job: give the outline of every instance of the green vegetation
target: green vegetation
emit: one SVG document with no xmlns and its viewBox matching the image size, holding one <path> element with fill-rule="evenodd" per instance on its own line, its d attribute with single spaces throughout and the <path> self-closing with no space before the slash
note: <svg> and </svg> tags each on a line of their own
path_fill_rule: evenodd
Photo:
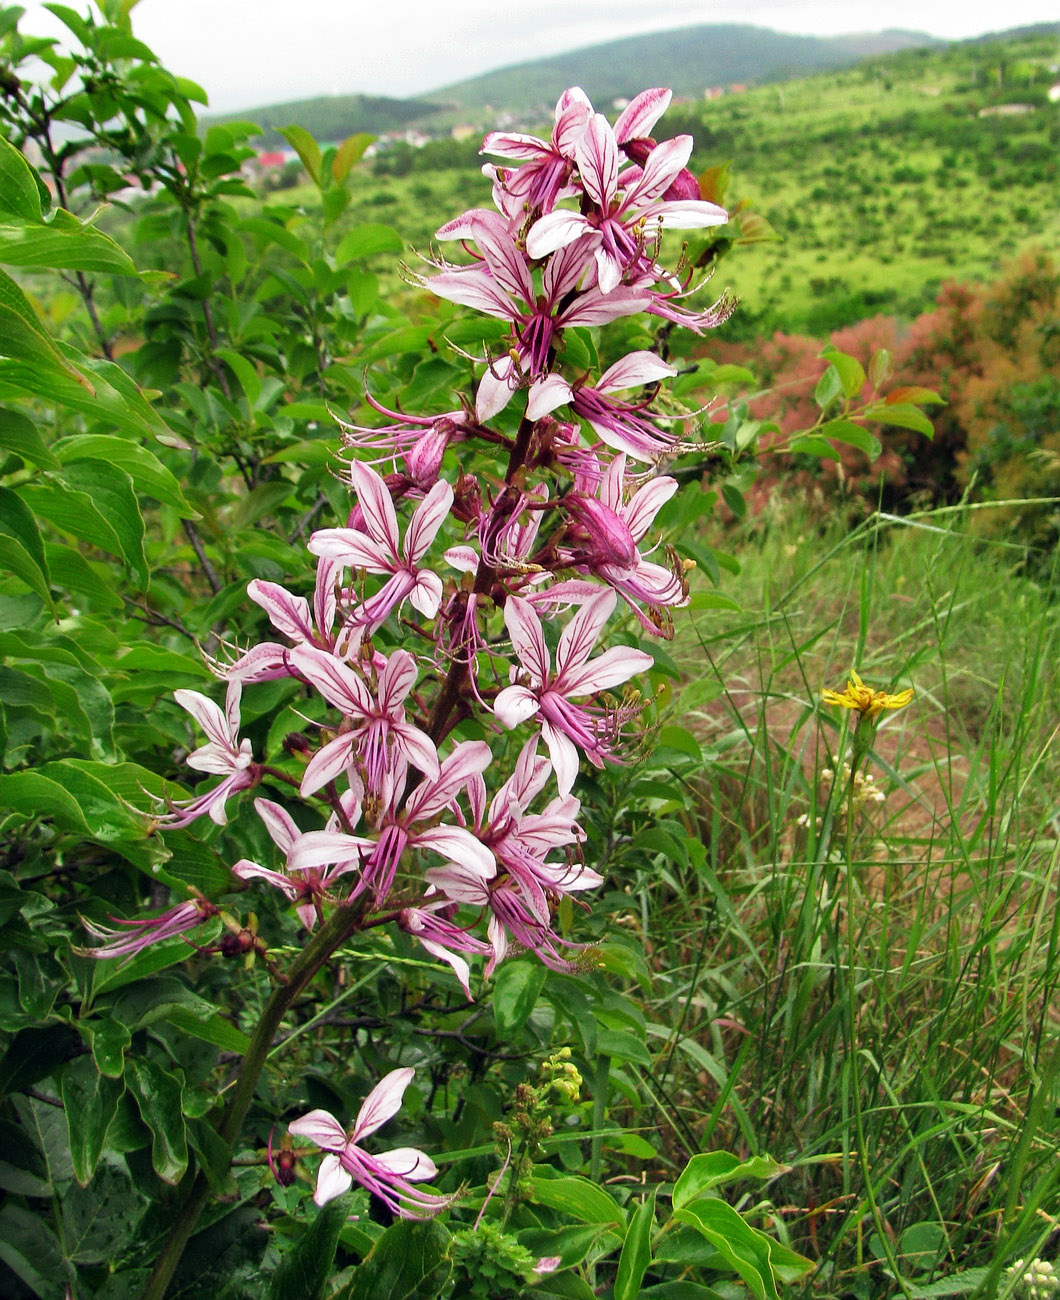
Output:
<svg viewBox="0 0 1060 1300">
<path fill-rule="evenodd" d="M 335 143 L 349 136 L 365 132 L 379 134 L 399 129 L 414 121 L 421 122 L 436 112 L 438 106 L 425 100 L 385 98 L 355 94 L 327 96 L 269 105 L 229 114 L 204 116 L 203 126 L 222 125 L 249 119 L 262 128 L 264 145 L 274 147 L 284 142 L 279 129 L 295 122 L 321 143 Z"/>
</svg>

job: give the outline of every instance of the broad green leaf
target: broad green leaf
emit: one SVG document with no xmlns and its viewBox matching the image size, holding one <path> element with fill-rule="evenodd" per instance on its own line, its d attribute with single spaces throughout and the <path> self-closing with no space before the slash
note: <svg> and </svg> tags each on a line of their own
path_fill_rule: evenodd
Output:
<svg viewBox="0 0 1060 1300">
<path fill-rule="evenodd" d="M 437 1221 L 417 1222 L 398 1220 L 382 1236 L 365 1259 L 355 1270 L 350 1283 L 335 1300 L 415 1300 L 434 1300 L 441 1294 L 452 1268 L 448 1253 L 449 1234 Z"/>
<path fill-rule="evenodd" d="M 20 289 L 6 273 L 0 271 L 0 356 L 23 361 L 64 372 L 87 388 L 88 383 L 58 348 Z"/>
<path fill-rule="evenodd" d="M 905 1284 L 914 1300 L 933 1300 L 938 1297 L 970 1293 L 979 1289 L 986 1279 L 990 1271 L 987 1267 L 974 1267 L 925 1284 L 909 1282 Z"/>
<path fill-rule="evenodd" d="M 849 399 L 859 395 L 866 381 L 865 371 L 857 359 L 840 351 L 831 345 L 827 345 L 820 354 L 835 367 L 840 379 L 843 395 Z"/>
<path fill-rule="evenodd" d="M 836 461 L 841 459 L 840 455 L 827 439 L 818 435 L 806 435 L 794 439 L 789 446 L 789 451 L 814 456 L 820 459 L 830 459 Z"/>
<path fill-rule="evenodd" d="M 49 1180 L 55 1188 L 73 1178 L 73 1168 L 69 1148 L 67 1124 L 62 1109 L 37 1098 L 21 1095 L 13 1098 L 12 1102 L 24 1129 L 43 1155 Z M 76 1049 L 76 1035 L 67 1042 L 67 1059 Z"/>
<path fill-rule="evenodd" d="M 129 476 L 115 465 L 97 461 L 76 461 L 63 467 L 62 486 L 54 488 L 60 497 L 69 494 L 72 498 L 68 505 L 55 503 L 54 498 L 48 502 L 50 509 L 40 508 L 60 528 L 74 533 L 124 559 L 139 589 L 146 590 L 150 578 L 144 548 L 145 525 Z M 102 522 L 104 526 L 101 530 L 93 520 Z"/>
<path fill-rule="evenodd" d="M 781 1165 L 768 1156 L 754 1157 L 743 1160 L 729 1152 L 718 1151 L 698 1154 L 692 1158 L 676 1182 L 673 1192 L 673 1205 L 676 1210 L 711 1189 L 739 1179 L 768 1180 L 788 1171 L 789 1166 Z"/>
<path fill-rule="evenodd" d="M 284 136 L 295 150 L 314 183 L 320 188 L 322 178 L 321 170 L 322 158 L 320 149 L 315 139 L 301 126 L 293 124 L 287 127 L 279 129 L 279 133 Z"/>
<path fill-rule="evenodd" d="M 131 1030 L 118 1020 L 106 1017 L 93 1019 L 82 1022 L 82 1031 L 89 1035 L 92 1055 L 100 1074 L 112 1079 L 120 1079 L 124 1071 L 124 1054 L 131 1043 Z"/>
<path fill-rule="evenodd" d="M 911 403 L 916 405 L 933 404 L 946 405 L 945 400 L 935 391 L 924 387 L 916 386 L 901 386 L 890 391 L 885 398 L 885 405 L 902 405 Z"/>
<path fill-rule="evenodd" d="M 66 544 L 46 543 L 45 552 L 52 581 L 55 586 L 72 593 L 78 593 L 90 597 L 95 612 L 120 610 L 124 607 L 121 598 L 116 594 L 113 576 L 102 564 L 94 566 L 77 550 Z"/>
<path fill-rule="evenodd" d="M 134 1238 L 146 1203 L 125 1171 L 113 1164 L 101 1164 L 89 1186 L 73 1186 L 63 1199 L 61 1216 L 63 1245 L 67 1258 L 74 1263 L 84 1265 L 108 1264 L 124 1254 Z"/>
<path fill-rule="evenodd" d="M 699 173 L 698 180 L 701 196 L 705 200 L 718 204 L 723 206 L 730 180 L 730 171 L 733 160 L 728 160 L 723 163 L 709 167 Z"/>
<path fill-rule="evenodd" d="M 599 1224 L 582 1226 L 577 1225 L 554 1229 L 531 1228 L 520 1231 L 517 1235 L 520 1244 L 537 1257 L 547 1257 L 558 1256 L 564 1269 L 573 1267 L 582 1262 L 592 1247 L 606 1235 L 608 1242 L 617 1245 L 618 1237 L 612 1228 Z"/>
<path fill-rule="evenodd" d="M 18 217 L 29 222 L 42 222 L 42 215 L 40 192 L 28 161 L 4 136 L 0 134 L 0 212 Z"/>
<path fill-rule="evenodd" d="M 341 143 L 336 151 L 332 164 L 332 174 L 335 181 L 342 184 L 345 180 L 351 169 L 363 156 L 368 147 L 373 143 L 376 137 L 370 134 L 362 132 L 349 136 Z"/>
<path fill-rule="evenodd" d="M 636 1300 L 640 1294 L 642 1281 L 651 1259 L 651 1244 L 655 1221 L 655 1199 L 656 1189 L 652 1188 L 643 1201 L 633 1212 L 630 1218 L 617 1268 L 613 1292 L 614 1300 Z"/>
<path fill-rule="evenodd" d="M 137 815 L 111 787 L 107 780 L 108 764 L 59 760 L 41 766 L 36 774 L 60 787 L 76 801 L 90 838 L 98 843 L 108 845 L 154 879 L 163 879 L 163 873 L 156 869 L 167 855 L 163 844 L 150 833 L 150 822 Z"/>
<path fill-rule="evenodd" d="M 175 1184 L 187 1169 L 188 1151 L 184 1119 L 181 1109 L 181 1082 L 150 1059 L 130 1060 L 126 1073 L 126 1080 L 139 1108 L 142 1119 L 152 1133 L 152 1166 L 163 1181 Z"/>
<path fill-rule="evenodd" d="M 269 1291 L 269 1300 L 319 1300 L 329 1279 L 334 1262 L 340 1232 L 350 1211 L 345 1197 L 340 1197 L 331 1201 L 317 1212 L 312 1222 L 292 1249 L 287 1252 L 273 1275 Z"/>
<path fill-rule="evenodd" d="M 0 1189 L 20 1195 L 48 1198 L 52 1193 L 52 1188 L 47 1178 L 47 1170 L 41 1154 L 29 1139 L 22 1127 L 13 1121 L 0 1119 Z"/>
<path fill-rule="evenodd" d="M 77 1046 L 77 1034 L 66 1025 L 54 1024 L 42 1027 L 32 1026 L 21 1029 L 11 1040 L 0 1061 L 0 1095 L 21 1091 L 47 1076 L 61 1064 Z M 54 1176 L 54 1170 L 49 1162 L 50 1173 Z"/>
<path fill-rule="evenodd" d="M 47 604 L 51 606 L 50 578 L 42 539 L 32 510 L 18 493 L 6 487 L 0 487 L 0 537 L 7 539 L 0 547 L 0 565 L 20 578 Z"/>
<path fill-rule="evenodd" d="M 52 13 L 63 22 L 87 51 L 93 48 L 96 29 L 92 26 L 79 14 L 73 9 L 65 5 L 57 3 L 46 3 L 43 7 Z"/>
<path fill-rule="evenodd" d="M 30 418 L 19 411 L 7 408 L 0 408 L 0 450 L 12 453 L 41 469 L 51 470 L 59 468 L 59 462 L 45 444 L 36 426 Z"/>
<path fill-rule="evenodd" d="M 501 965 L 495 974 L 492 999 L 495 1022 L 498 1034 L 506 1039 L 521 1029 L 531 1015 L 545 981 L 546 968 L 536 960 L 509 961 Z"/>
<path fill-rule="evenodd" d="M 83 1055 L 68 1065 L 61 1076 L 60 1089 L 67 1121 L 71 1156 L 75 1177 L 83 1188 L 91 1181 L 104 1148 L 107 1130 L 116 1112 L 119 1100 L 124 1089 L 122 1084 L 100 1073 L 91 1055 Z"/>
<path fill-rule="evenodd" d="M 891 426 L 907 429 L 921 433 L 930 438 L 934 437 L 934 428 L 927 416 L 916 406 L 909 403 L 900 402 L 892 404 L 885 402 L 874 403 L 863 412 L 863 418 Z"/>
<path fill-rule="evenodd" d="M 377 223 L 364 223 L 353 228 L 340 241 L 335 251 L 336 263 L 340 266 L 350 261 L 382 253 L 401 253 L 405 246 L 399 233 L 388 225 Z"/>
<path fill-rule="evenodd" d="M 748 1224 L 741 1215 L 724 1201 L 710 1197 L 700 1197 L 675 1210 L 672 1218 L 695 1228 L 712 1244 L 744 1281 L 757 1300 L 780 1300 L 776 1284 L 778 1279 L 788 1281 L 802 1275 L 812 1267 L 812 1263 Z"/>
<path fill-rule="evenodd" d="M 92 992 L 95 998 L 137 982 L 155 973 L 188 960 L 195 953 L 183 939 L 176 938 L 153 944 L 147 949 L 126 960 L 114 959 L 94 959 L 96 974 Z M 97 1056 L 98 1062 L 104 1050 L 109 1053 L 124 1049 L 118 1032 L 104 1029 L 93 1029 L 93 1033 L 104 1032 L 107 1036 L 103 1049 Z M 220 921 L 212 921 L 194 937 L 205 944 L 215 938 L 220 926 Z M 100 1064 L 101 1072 L 110 1073 L 104 1064 L 113 1064 L 113 1056 L 104 1056 Z"/>
<path fill-rule="evenodd" d="M 249 1037 L 217 1012 L 204 1020 L 197 1017 L 184 1008 L 176 1008 L 166 1014 L 164 1019 L 178 1028 L 185 1034 L 213 1044 L 225 1051 L 232 1052 L 242 1055 L 248 1050 L 250 1043 Z"/>
<path fill-rule="evenodd" d="M 262 390 L 262 381 L 255 366 L 243 356 L 229 348 L 219 348 L 216 354 L 232 371 L 252 410 L 256 406 Z"/>
<path fill-rule="evenodd" d="M 60 783 L 37 772 L 29 770 L 0 775 L 0 805 L 12 810 L 27 818 L 48 817 L 62 830 L 78 833 L 87 838 L 91 838 L 91 833 L 77 800 Z"/>
<path fill-rule="evenodd" d="M 0 222 L 0 263 L 17 266 L 90 271 L 133 276 L 137 274 L 136 268 L 128 255 L 111 239 L 59 207 L 49 223 L 38 225 L 17 225 Z"/>
<path fill-rule="evenodd" d="M 98 434 L 81 434 L 62 439 L 53 445 L 54 454 L 63 465 L 84 461 L 101 461 L 117 467 L 126 472 L 140 491 L 176 509 L 184 519 L 195 519 L 200 516 L 184 495 L 176 478 L 151 451 L 122 437 Z"/>
<path fill-rule="evenodd" d="M 843 394 L 843 384 L 838 370 L 834 364 L 830 364 L 816 384 L 813 393 L 814 401 L 821 410 L 825 410 Z"/>
<path fill-rule="evenodd" d="M 619 1205 L 609 1193 L 588 1179 L 578 1176 L 551 1178 L 536 1170 L 533 1176 L 533 1201 L 560 1211 L 582 1222 L 600 1224 L 625 1224 L 625 1216 Z"/>
<path fill-rule="evenodd" d="M 40 1214 L 8 1201 L 0 1211 L 0 1259 L 42 1300 L 62 1300 L 73 1292 L 67 1287 L 72 1281 L 70 1269 L 57 1240 Z"/>
<path fill-rule="evenodd" d="M 231 1154 L 228 1147 L 208 1120 L 196 1116 L 185 1125 L 189 1144 L 194 1151 L 199 1165 L 214 1191 L 219 1195 L 229 1195 L 236 1189 L 231 1177 Z"/>
<path fill-rule="evenodd" d="M 824 438 L 842 442 L 855 447 L 863 452 L 870 461 L 874 461 L 882 452 L 882 446 L 878 440 L 862 426 L 844 418 L 827 422 L 821 427 L 820 434 Z"/>
</svg>

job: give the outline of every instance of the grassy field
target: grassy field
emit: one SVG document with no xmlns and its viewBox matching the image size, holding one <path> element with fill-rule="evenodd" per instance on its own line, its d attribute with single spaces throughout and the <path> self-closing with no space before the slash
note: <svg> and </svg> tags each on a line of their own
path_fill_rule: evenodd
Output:
<svg viewBox="0 0 1060 1300">
<path fill-rule="evenodd" d="M 697 730 L 709 761 L 697 794 L 707 863 L 701 871 L 664 863 L 661 880 L 642 880 L 639 916 L 656 974 L 649 1019 L 671 1029 L 658 1080 L 673 1141 L 767 1153 L 793 1167 L 772 1185 L 758 1212 L 818 1264 L 805 1293 L 873 1297 L 974 1268 L 959 1284 L 996 1286 L 1003 1262 L 1042 1253 L 1057 1229 L 1060 929 L 1055 893 L 1060 852 L 1060 758 L 1056 746 L 1060 690 L 1055 572 L 1038 584 L 1015 575 L 1016 551 L 975 543 L 960 511 L 818 527 L 796 505 L 778 503 L 736 539 L 742 574 L 731 586 L 745 613 L 699 615 L 674 648 L 690 680 L 681 697 L 681 722 Z M 849 802 L 841 755 L 850 753 L 849 715 L 819 703 L 822 687 L 840 688 L 853 665 L 876 687 L 913 686 L 914 704 L 885 718 Z"/>
</svg>

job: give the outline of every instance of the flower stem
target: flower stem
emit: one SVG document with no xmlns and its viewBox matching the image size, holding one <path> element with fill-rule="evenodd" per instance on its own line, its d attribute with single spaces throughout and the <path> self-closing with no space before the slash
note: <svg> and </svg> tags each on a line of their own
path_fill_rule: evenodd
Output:
<svg viewBox="0 0 1060 1300">
<path fill-rule="evenodd" d="M 252 1100 L 276 1032 L 292 1005 L 331 956 L 361 925 L 365 914 L 366 900 L 359 899 L 338 908 L 291 965 L 285 983 L 275 989 L 254 1030 L 218 1130 L 227 1152 L 230 1157 Z M 142 1295 L 142 1300 L 162 1300 L 186 1246 L 209 1199 L 210 1186 L 201 1168 L 195 1175 L 187 1174 L 182 1186 L 186 1186 L 185 1197 Z"/>
</svg>

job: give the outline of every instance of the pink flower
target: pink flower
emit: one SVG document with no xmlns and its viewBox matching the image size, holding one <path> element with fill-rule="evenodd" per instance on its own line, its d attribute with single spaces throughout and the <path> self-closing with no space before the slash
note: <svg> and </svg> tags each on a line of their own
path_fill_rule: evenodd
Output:
<svg viewBox="0 0 1060 1300">
<path fill-rule="evenodd" d="M 655 266 L 655 255 L 664 228 L 690 229 L 722 224 L 729 219 L 725 210 L 708 201 L 692 199 L 668 200 L 662 197 L 685 168 L 691 153 L 692 137 L 683 135 L 652 148 L 642 167 L 633 166 L 620 173 L 619 142 L 603 114 L 594 114 L 575 148 L 581 183 L 592 205 L 587 213 L 556 209 L 538 220 L 527 235 L 527 252 L 533 259 L 545 257 L 586 235 L 592 239 L 600 289 L 606 294 L 612 291 L 627 274 L 637 276 L 654 272 L 653 279 L 663 278 Z"/>
<path fill-rule="evenodd" d="M 219 826 L 227 823 L 226 800 L 231 795 L 256 784 L 258 777 L 249 740 L 239 741 L 241 682 L 234 680 L 228 683 L 225 711 L 206 696 L 194 690 L 181 689 L 174 692 L 175 700 L 192 715 L 209 738 L 207 744 L 192 752 L 185 761 L 194 770 L 225 776 L 225 780 L 206 794 L 173 804 L 171 810 L 157 819 L 160 824 L 176 828 L 186 826 L 200 815 L 207 814 Z"/>
<path fill-rule="evenodd" d="M 443 896 L 438 896 L 418 906 L 402 909 L 397 920 L 399 928 L 417 940 L 428 953 L 451 967 L 468 999 L 472 1000 L 470 985 L 470 966 L 460 954 L 486 955 L 491 951 L 488 945 L 470 935 L 467 931 L 449 918 L 448 914 L 456 910 L 455 904 Z"/>
<path fill-rule="evenodd" d="M 581 89 L 574 87 L 563 92 L 555 107 L 555 123 L 550 142 L 531 135 L 492 131 L 485 138 L 480 152 L 522 162 L 522 166 L 514 170 L 498 169 L 494 172 L 502 201 L 499 205 L 510 216 L 521 219 L 527 210 L 551 211 L 558 197 L 566 191 L 573 167 L 574 149 L 592 114 L 592 105 Z"/>
<path fill-rule="evenodd" d="M 319 530 L 310 537 L 309 552 L 371 573 L 391 575 L 382 588 L 354 612 L 353 620 L 370 631 L 378 627 L 391 611 L 409 599 L 416 610 L 428 619 L 436 616 L 442 596 L 442 579 L 419 564 L 448 514 L 453 501 L 452 486 L 442 481 L 435 484 L 416 510 L 401 543 L 393 501 L 383 479 L 368 466 L 356 461 L 351 463 L 351 477 L 358 496 L 365 529 L 341 528 Z"/>
<path fill-rule="evenodd" d="M 93 937 L 107 941 L 103 946 L 91 949 L 77 948 L 76 952 L 80 955 L 99 959 L 134 955 L 154 945 L 197 928 L 220 911 L 215 905 L 202 898 L 194 898 L 177 905 L 152 918 L 134 921 L 111 916 L 118 928 L 110 928 L 99 925 L 86 918 L 81 918 L 86 929 Z"/>
<path fill-rule="evenodd" d="M 360 1109 L 352 1132 L 348 1135 L 333 1115 L 323 1110 L 314 1110 L 287 1126 L 290 1134 L 309 1140 L 327 1152 L 319 1167 L 314 1200 L 320 1206 L 349 1191 L 355 1181 L 383 1201 L 392 1212 L 403 1218 L 422 1219 L 430 1218 L 448 1206 L 453 1198 L 428 1193 L 416 1187 L 414 1183 L 434 1178 L 438 1171 L 430 1157 L 415 1148 L 398 1148 L 372 1156 L 358 1144 L 398 1113 L 405 1090 L 414 1076 L 414 1069 L 404 1068 L 389 1072 L 366 1097 Z"/>
<path fill-rule="evenodd" d="M 331 655 L 310 646 L 300 646 L 290 652 L 291 666 L 344 715 L 348 728 L 315 754 L 307 767 L 299 790 L 304 797 L 314 793 L 359 759 L 364 771 L 364 782 L 369 791 L 377 795 L 387 774 L 402 760 L 430 776 L 438 775 L 439 765 L 435 746 L 427 735 L 406 721 L 402 704 L 417 678 L 416 660 L 407 651 L 397 650 L 387 660 L 377 655 L 384 665 L 378 675 L 378 696 L 374 697 L 358 673 Z"/>
<path fill-rule="evenodd" d="M 285 872 L 275 871 L 243 858 L 232 867 L 234 874 L 244 880 L 261 879 L 279 889 L 291 901 L 296 903 L 296 911 L 305 928 L 312 930 L 318 918 L 321 904 L 332 881 L 348 872 L 360 870 L 362 863 L 376 847 L 373 840 L 340 832 L 338 815 L 334 813 L 323 830 L 302 832 L 287 812 L 279 804 L 260 798 L 255 801 L 255 807 L 273 841 L 285 855 Z M 344 798 L 344 809 L 350 822 L 354 822 L 360 817 L 351 791 Z"/>
<path fill-rule="evenodd" d="M 573 697 L 588 695 L 620 685 L 634 675 L 647 670 L 653 661 L 650 655 L 627 646 L 613 647 L 590 662 L 589 657 L 616 604 L 615 592 L 606 591 L 586 601 L 560 634 L 554 674 L 540 619 L 530 603 L 512 595 L 505 603 L 505 621 L 522 668 L 511 670 L 513 684 L 498 693 L 493 710 L 503 726 L 512 729 L 537 714 L 562 796 L 570 792 L 578 771 L 578 748 L 598 768 L 611 754 L 617 726 L 600 712 L 573 703 Z"/>
</svg>

